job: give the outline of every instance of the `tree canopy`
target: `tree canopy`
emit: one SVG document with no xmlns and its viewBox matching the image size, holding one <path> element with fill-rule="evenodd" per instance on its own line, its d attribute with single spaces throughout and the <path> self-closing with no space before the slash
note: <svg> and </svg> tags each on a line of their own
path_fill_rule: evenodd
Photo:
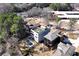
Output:
<svg viewBox="0 0 79 59">
<path fill-rule="evenodd" d="M 65 4 L 57 3 L 53 3 L 48 6 L 56 11 L 71 11 L 73 9 L 69 3 Z"/>
<path fill-rule="evenodd" d="M 24 36 L 24 33 L 26 33 L 23 26 L 22 19 L 21 17 L 16 15 L 16 13 L 2 13 L 4 14 L 0 14 L 0 41 L 6 37 L 8 37 L 14 35 L 18 32 L 19 34 L 17 34 L 21 36 L 19 37 Z M 22 33 L 20 33 L 20 32 L 21 32 Z"/>
</svg>

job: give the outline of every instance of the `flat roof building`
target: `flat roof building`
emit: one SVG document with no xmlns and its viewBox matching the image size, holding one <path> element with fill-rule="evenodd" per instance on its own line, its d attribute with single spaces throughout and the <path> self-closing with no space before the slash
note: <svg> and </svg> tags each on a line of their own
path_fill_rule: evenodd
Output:
<svg viewBox="0 0 79 59">
<path fill-rule="evenodd" d="M 79 11 L 48 11 L 52 13 L 54 12 L 59 18 L 79 18 Z"/>
</svg>

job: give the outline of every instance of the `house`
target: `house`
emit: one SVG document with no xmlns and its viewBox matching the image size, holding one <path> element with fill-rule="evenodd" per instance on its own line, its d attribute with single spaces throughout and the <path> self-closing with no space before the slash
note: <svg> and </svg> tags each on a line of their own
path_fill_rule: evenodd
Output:
<svg viewBox="0 0 79 59">
<path fill-rule="evenodd" d="M 71 45 L 62 43 L 61 41 L 58 45 L 57 50 L 53 55 L 56 56 L 72 56 L 73 55 L 75 51 L 75 47 L 74 47 Z M 58 52 L 59 50 L 59 54 Z"/>
<path fill-rule="evenodd" d="M 34 39 L 36 42 L 40 42 L 43 41 L 44 37 L 50 30 L 50 28 L 44 27 L 37 27 L 39 28 L 31 29 L 31 31 L 34 37 Z"/>
<path fill-rule="evenodd" d="M 43 36 L 45 37 L 44 44 L 48 46 L 49 47 L 53 47 L 51 46 L 55 47 L 53 46 L 57 47 L 56 46 L 60 41 L 60 37 L 59 36 L 60 32 L 61 31 L 57 30 L 53 32 L 51 30 L 47 35 Z"/>
</svg>

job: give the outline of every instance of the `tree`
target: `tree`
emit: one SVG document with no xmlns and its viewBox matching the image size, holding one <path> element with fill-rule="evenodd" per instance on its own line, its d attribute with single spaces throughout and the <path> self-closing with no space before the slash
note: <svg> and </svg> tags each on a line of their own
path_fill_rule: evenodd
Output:
<svg viewBox="0 0 79 59">
<path fill-rule="evenodd" d="M 4 14 L 2 13 L 2 14 L 0 14 L 0 40 L 4 39 L 4 38 L 6 38 L 6 37 L 8 38 L 10 37 L 16 35 L 16 37 L 18 37 L 18 38 L 23 38 L 24 36 L 26 37 L 25 35 L 27 35 L 27 32 L 26 29 L 24 27 L 23 23 L 22 23 L 22 18 L 19 16 L 16 15 L 16 13 L 5 13 Z M 29 33 L 29 32 L 28 33 Z M 20 35 L 20 36 L 19 35 Z M 19 37 L 18 36 L 19 36 Z M 22 36 L 23 36 L 23 37 Z"/>
<path fill-rule="evenodd" d="M 49 7 L 55 10 L 59 10 L 61 6 L 60 6 L 59 2 L 58 4 L 56 3 L 52 3 L 54 4 L 50 4 Z"/>
<path fill-rule="evenodd" d="M 73 9 L 69 3 L 64 4 L 58 3 L 53 3 L 48 6 L 56 11 L 71 11 Z"/>
<path fill-rule="evenodd" d="M 5 3 L 1 3 L 0 6 L 0 13 L 5 13 L 14 11 L 13 10 L 13 6 L 12 8 L 11 4 L 7 3 L 9 4 Z"/>
</svg>

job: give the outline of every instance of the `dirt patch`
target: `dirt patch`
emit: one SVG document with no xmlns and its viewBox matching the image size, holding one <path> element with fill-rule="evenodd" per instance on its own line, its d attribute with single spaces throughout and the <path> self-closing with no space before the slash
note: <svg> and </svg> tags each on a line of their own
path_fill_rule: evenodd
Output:
<svg viewBox="0 0 79 59">
<path fill-rule="evenodd" d="M 76 40 L 78 37 L 79 36 L 74 33 L 68 33 L 70 39 L 71 38 L 74 40 Z"/>
<path fill-rule="evenodd" d="M 36 49 L 35 47 L 33 54 L 32 52 L 33 56 L 52 56 L 55 51 L 55 50 L 50 49 L 46 46 L 43 44 L 38 44 L 40 45 L 36 46 Z"/>
</svg>

